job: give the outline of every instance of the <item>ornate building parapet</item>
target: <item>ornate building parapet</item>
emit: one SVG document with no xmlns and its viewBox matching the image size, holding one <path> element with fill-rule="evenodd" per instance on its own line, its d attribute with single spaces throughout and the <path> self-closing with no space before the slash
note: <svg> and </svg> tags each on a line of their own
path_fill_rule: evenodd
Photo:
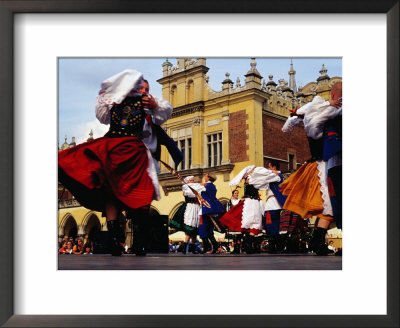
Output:
<svg viewBox="0 0 400 328">
<path fill-rule="evenodd" d="M 197 102 L 182 106 L 174 108 L 173 112 L 172 113 L 171 118 L 174 118 L 189 114 L 191 114 L 197 112 L 204 112 L 204 102 L 202 101 L 198 102 Z"/>
<path fill-rule="evenodd" d="M 228 71 L 225 75 L 226 78 L 225 79 L 222 83 L 222 90 L 231 90 L 233 87 L 233 82 L 230 78 L 230 74 Z"/>
<path fill-rule="evenodd" d="M 64 208 L 77 207 L 81 206 L 79 202 L 75 199 L 66 199 L 64 200 L 58 200 L 58 207 L 59 209 Z"/>
<path fill-rule="evenodd" d="M 163 70 L 163 77 L 165 77 L 194 68 L 200 66 L 205 66 L 206 64 L 206 58 L 198 58 L 195 60 L 191 58 L 179 58 L 177 59 L 177 63 L 174 67 L 171 62 L 169 62 L 167 58 L 166 61 L 162 64 Z"/>
</svg>

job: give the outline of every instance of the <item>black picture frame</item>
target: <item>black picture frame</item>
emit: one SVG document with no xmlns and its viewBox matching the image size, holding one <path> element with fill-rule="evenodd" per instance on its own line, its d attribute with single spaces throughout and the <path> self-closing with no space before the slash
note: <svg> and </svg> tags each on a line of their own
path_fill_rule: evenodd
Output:
<svg viewBox="0 0 400 328">
<path fill-rule="evenodd" d="M 170 327 L 329 327 L 399 327 L 399 201 L 399 76 L 399 0 L 364 1 L 356 0 L 342 0 L 330 1 L 312 0 L 304 1 L 292 0 L 274 1 L 240 0 L 227 0 L 219 1 L 205 0 L 197 2 L 181 0 L 155 0 L 147 1 L 105 0 L 82 1 L 70 0 L 40 0 L 36 1 L 0 0 L 0 61 L 1 65 L 0 84 L 0 107 L 1 111 L 0 130 L 0 148 L 2 152 L 0 159 L 0 283 L 0 324 L 6 327 Z M 13 278 L 13 207 L 17 205 L 13 193 L 14 155 L 13 137 L 13 95 L 13 18 L 15 13 L 386 13 L 387 19 L 387 227 L 387 315 L 311 315 L 304 316 L 294 315 L 285 316 L 271 315 L 232 316 L 222 315 L 204 316 L 174 315 L 170 316 L 120 315 L 116 316 L 82 315 L 14 315 Z"/>
</svg>

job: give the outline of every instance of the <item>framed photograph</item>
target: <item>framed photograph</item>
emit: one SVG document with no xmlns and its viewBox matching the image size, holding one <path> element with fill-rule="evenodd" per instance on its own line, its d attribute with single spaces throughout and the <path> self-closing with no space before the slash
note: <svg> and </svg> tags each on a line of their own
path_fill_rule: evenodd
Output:
<svg viewBox="0 0 400 328">
<path fill-rule="evenodd" d="M 269 4 L 236 2 L 232 4 L 195 3 L 189 11 L 181 2 L 167 3 L 156 1 L 146 4 L 127 3 L 123 1 L 96 1 L 89 4 L 64 1 L 0 1 L 0 11 L 3 73 L 1 77 L 2 113 L 2 144 L 5 156 L 1 158 L 1 206 L 3 217 L 0 221 L 2 276 L 0 288 L 2 294 L 0 323 L 5 326 L 165 326 L 166 322 L 175 326 L 316 326 L 398 326 L 398 238 L 396 234 L 398 230 L 398 136 L 398 1 L 374 2 L 362 7 L 356 2 L 341 4 L 314 2 L 301 5 L 291 1 Z M 344 196 L 346 221 L 343 269 L 325 274 L 305 270 L 296 272 L 297 278 L 306 285 L 293 284 L 287 272 L 281 271 L 185 271 L 86 271 L 58 270 L 54 246 L 57 230 L 56 161 L 58 105 L 57 64 L 60 57 L 158 57 L 186 57 L 294 57 L 340 57 L 343 61 L 344 90 L 347 110 L 344 119 L 344 130 L 349 144 L 343 153 L 346 163 Z M 185 302 L 185 288 L 194 278 L 197 285 L 193 301 Z M 82 300 L 85 305 L 75 309 L 61 305 L 66 298 Z M 280 307 L 289 291 L 301 298 L 287 302 L 290 310 Z M 367 178 L 372 168 L 382 174 L 372 185 Z M 378 164 L 370 163 L 371 147 Z M 118 300 L 112 300 L 111 290 L 117 291 Z M 226 292 L 235 288 L 235 297 Z M 379 223 L 374 213 L 381 213 Z M 174 283 L 179 275 L 180 284 Z"/>
</svg>

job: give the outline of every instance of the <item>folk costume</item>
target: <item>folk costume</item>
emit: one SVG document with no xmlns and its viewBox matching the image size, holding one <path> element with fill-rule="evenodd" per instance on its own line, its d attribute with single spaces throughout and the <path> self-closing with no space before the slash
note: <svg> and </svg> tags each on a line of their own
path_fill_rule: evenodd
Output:
<svg viewBox="0 0 400 328">
<path fill-rule="evenodd" d="M 229 210 L 240 202 L 240 199 L 236 199 L 232 198 L 227 202 L 226 207 L 226 212 L 230 211 Z"/>
<path fill-rule="evenodd" d="M 278 177 L 279 175 L 279 181 L 270 183 L 266 191 L 266 195 L 265 216 L 266 220 L 265 221 L 265 226 L 267 233 L 269 237 L 273 237 L 279 234 L 279 229 L 280 213 L 286 197 L 283 196 L 279 190 L 279 185 L 283 180 L 283 175 L 279 172 Z"/>
<path fill-rule="evenodd" d="M 185 198 L 185 202 L 179 207 L 176 213 L 173 217 L 170 222 L 170 226 L 175 228 L 178 230 L 184 231 L 186 236 L 188 236 L 192 239 L 192 243 L 189 246 L 189 251 L 195 253 L 195 246 L 194 242 L 198 233 L 198 229 L 200 220 L 201 207 L 195 195 L 189 186 L 195 190 L 199 193 L 206 190 L 204 186 L 199 183 L 188 183 L 189 180 L 194 179 L 194 176 L 189 176 L 184 179 L 185 184 L 182 187 L 183 194 Z M 183 252 L 185 255 L 187 245 L 184 243 L 183 248 Z"/>
<path fill-rule="evenodd" d="M 282 192 L 287 198 L 283 208 L 299 214 L 302 218 L 309 218 L 314 215 L 321 219 L 332 221 L 337 218 L 337 225 L 341 228 L 341 151 L 342 147 L 341 130 L 341 123 L 342 107 L 338 108 L 331 106 L 329 102 L 318 96 L 316 96 L 311 102 L 300 108 L 294 116 L 288 118 L 282 130 L 284 132 L 290 132 L 295 125 L 303 121 L 306 133 L 308 137 L 312 158 L 280 185 Z M 326 233 L 326 229 L 318 228 L 314 233 L 316 238 L 322 241 Z"/>
<path fill-rule="evenodd" d="M 260 190 L 268 190 L 268 183 L 279 181 L 280 178 L 272 171 L 265 168 L 252 165 L 245 168 L 229 183 L 229 186 L 237 186 L 243 178 L 245 179 L 244 194 L 243 199 L 235 206 L 222 216 L 220 223 L 226 226 L 232 231 L 245 233 L 247 235 L 246 250 L 247 253 L 254 251 L 252 245 L 254 241 L 252 236 L 257 235 L 262 231 L 262 220 L 264 213 L 264 202 L 260 199 L 258 191 Z"/>
<path fill-rule="evenodd" d="M 278 181 L 269 183 L 266 193 L 265 217 L 264 226 L 268 237 L 272 239 L 269 240 L 269 251 L 273 253 L 283 250 L 284 244 L 284 240 L 286 236 L 280 236 L 280 232 L 281 213 L 282 207 L 286 199 L 286 197 L 282 195 L 279 188 L 279 184 L 283 182 L 283 176 L 280 171 L 278 174 L 279 178 Z"/>
<path fill-rule="evenodd" d="M 218 249 L 218 244 L 214 236 L 214 224 L 211 220 L 216 220 L 224 211 L 224 207 L 220 201 L 216 197 L 217 190 L 214 184 L 209 180 L 205 185 L 205 191 L 202 192 L 201 195 L 208 203 L 211 207 L 209 208 L 202 204 L 199 231 L 199 235 L 203 242 L 203 254 L 210 250 L 212 244 L 212 253 L 216 253 Z"/>
<path fill-rule="evenodd" d="M 164 122 L 171 116 L 172 108 L 170 104 L 162 100 L 156 100 L 158 107 L 154 109 L 145 109 L 142 103 L 142 96 L 139 92 L 143 79 L 143 75 L 135 70 L 126 70 L 111 77 L 103 82 L 96 103 L 96 116 L 102 124 L 110 124 L 110 129 L 104 136 L 78 145 L 59 152 L 58 158 L 59 170 L 59 180 L 75 197 L 84 207 L 105 213 L 106 199 L 113 199 L 118 205 L 119 209 L 134 210 L 145 216 L 152 200 L 160 200 L 160 195 L 156 167 L 151 152 L 143 141 L 150 134 L 143 131 L 146 120 L 154 120 L 158 125 Z M 118 221 L 107 221 L 107 226 L 114 244 L 124 241 L 124 235 Z"/>
</svg>

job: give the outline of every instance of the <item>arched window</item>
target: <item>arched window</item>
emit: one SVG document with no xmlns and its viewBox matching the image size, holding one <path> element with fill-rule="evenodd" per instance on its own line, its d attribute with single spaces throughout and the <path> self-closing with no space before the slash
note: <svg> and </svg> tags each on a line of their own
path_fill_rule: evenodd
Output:
<svg viewBox="0 0 400 328">
<path fill-rule="evenodd" d="M 85 227 L 84 225 L 85 237 L 84 235 L 85 242 L 90 242 L 95 241 L 95 239 L 97 235 L 101 230 L 101 224 L 99 219 L 93 212 L 88 218 L 84 220 Z"/>
<path fill-rule="evenodd" d="M 75 219 L 73 216 L 69 216 L 66 220 L 64 226 L 64 240 L 66 237 L 71 238 L 71 237 L 75 239 L 76 238 L 78 233 L 77 224 Z"/>
<path fill-rule="evenodd" d="M 177 103 L 176 104 L 177 96 L 177 86 L 175 85 L 174 84 L 171 88 L 170 94 L 171 93 L 170 98 L 171 102 L 170 100 L 172 106 L 175 107 Z"/>
<path fill-rule="evenodd" d="M 175 205 L 171 211 L 168 216 L 168 234 L 175 233 L 177 231 L 175 227 L 174 227 L 169 224 L 171 220 L 172 220 L 174 216 L 178 211 L 184 202 L 179 202 L 179 203 Z"/>
</svg>

